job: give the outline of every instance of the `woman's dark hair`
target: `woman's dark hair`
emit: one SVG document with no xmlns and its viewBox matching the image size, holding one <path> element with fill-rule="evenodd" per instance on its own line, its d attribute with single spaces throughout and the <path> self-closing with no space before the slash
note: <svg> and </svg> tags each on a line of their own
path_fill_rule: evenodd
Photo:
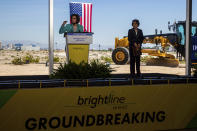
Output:
<svg viewBox="0 0 197 131">
<path fill-rule="evenodd" d="M 71 23 L 72 21 L 72 17 L 75 16 L 76 16 L 77 20 L 76 21 L 77 25 L 80 21 L 80 16 L 77 14 L 72 14 L 71 17 Z"/>
<path fill-rule="evenodd" d="M 138 19 L 134 19 L 132 22 L 132 26 L 135 21 L 139 27 L 140 23 Z"/>
</svg>

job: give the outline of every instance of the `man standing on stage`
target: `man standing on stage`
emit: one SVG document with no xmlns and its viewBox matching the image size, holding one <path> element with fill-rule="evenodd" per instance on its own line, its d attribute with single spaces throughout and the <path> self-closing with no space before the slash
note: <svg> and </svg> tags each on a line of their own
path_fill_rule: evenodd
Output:
<svg viewBox="0 0 197 131">
<path fill-rule="evenodd" d="M 136 64 L 137 76 L 137 77 L 141 77 L 140 66 L 140 57 L 142 53 L 141 52 L 141 46 L 144 39 L 143 33 L 141 29 L 138 29 L 138 28 L 140 24 L 139 20 L 135 19 L 132 22 L 132 27 L 134 28 L 130 29 L 129 28 L 128 35 L 129 45 L 130 61 L 130 78 L 134 78 L 135 76 L 135 66 Z"/>
</svg>

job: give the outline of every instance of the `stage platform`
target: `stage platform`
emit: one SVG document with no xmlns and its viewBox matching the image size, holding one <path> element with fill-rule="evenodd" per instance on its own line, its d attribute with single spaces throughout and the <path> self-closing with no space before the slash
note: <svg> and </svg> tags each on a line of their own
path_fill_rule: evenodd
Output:
<svg viewBox="0 0 197 131">
<path fill-rule="evenodd" d="M 142 85 L 163 84 L 188 84 L 197 83 L 197 78 L 195 77 L 180 76 L 176 75 L 164 74 L 155 73 L 151 74 L 143 74 L 143 77 L 139 78 L 135 78 L 131 79 L 129 78 L 129 74 L 112 74 L 110 78 L 105 78 L 85 79 L 81 80 L 77 79 L 50 79 L 48 75 L 44 75 L 26 76 L 0 76 L 0 89 L 15 88 L 40 88 L 61 87 L 76 87 L 101 86 L 106 86 L 133 85 Z"/>
</svg>

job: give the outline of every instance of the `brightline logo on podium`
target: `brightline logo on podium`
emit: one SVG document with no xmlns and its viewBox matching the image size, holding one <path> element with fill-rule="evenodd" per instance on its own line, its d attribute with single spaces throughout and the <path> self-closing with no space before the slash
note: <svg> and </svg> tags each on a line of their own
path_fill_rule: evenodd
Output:
<svg viewBox="0 0 197 131">
<path fill-rule="evenodd" d="M 114 94 L 110 94 L 106 96 L 98 95 L 97 97 L 89 96 L 85 97 L 87 96 L 84 97 L 80 96 L 78 98 L 77 105 L 83 106 L 81 105 L 90 106 L 91 108 L 95 108 L 97 105 L 114 104 L 112 105 L 124 104 L 126 102 L 126 98 L 124 97 L 120 97 L 112 95 Z"/>
</svg>

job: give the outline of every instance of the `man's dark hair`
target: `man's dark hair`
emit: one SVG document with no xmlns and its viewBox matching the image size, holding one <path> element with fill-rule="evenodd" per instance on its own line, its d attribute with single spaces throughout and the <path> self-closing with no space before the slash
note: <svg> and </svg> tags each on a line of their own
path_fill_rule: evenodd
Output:
<svg viewBox="0 0 197 131">
<path fill-rule="evenodd" d="M 138 19 L 134 19 L 132 22 L 132 26 L 135 21 L 138 25 L 139 27 L 140 23 Z"/>
<path fill-rule="evenodd" d="M 80 21 L 80 16 L 77 14 L 72 14 L 71 17 L 71 23 L 72 21 L 72 17 L 75 16 L 76 16 L 77 20 L 76 21 L 77 25 Z"/>
</svg>

